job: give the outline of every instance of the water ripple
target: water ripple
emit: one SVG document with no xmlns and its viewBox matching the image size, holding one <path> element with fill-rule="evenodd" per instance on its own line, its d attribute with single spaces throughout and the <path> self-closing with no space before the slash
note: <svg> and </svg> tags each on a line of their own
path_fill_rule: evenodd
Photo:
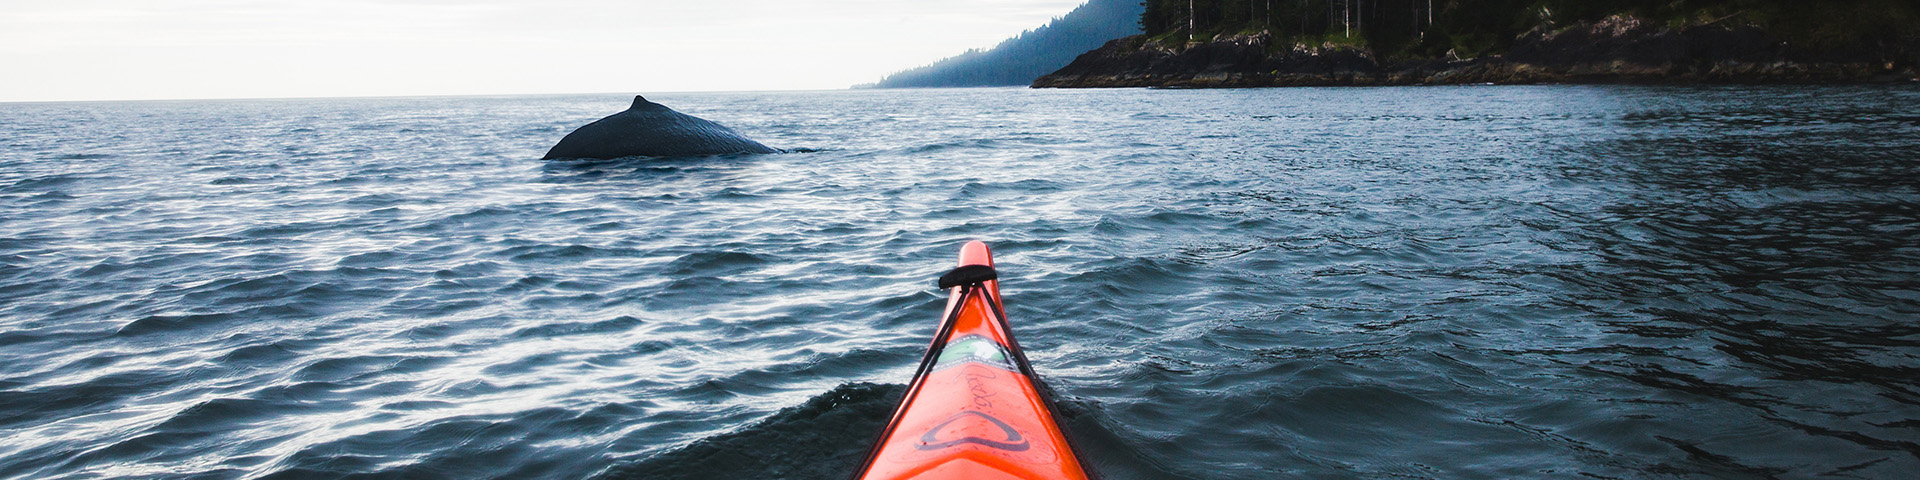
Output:
<svg viewBox="0 0 1920 480">
<path fill-rule="evenodd" d="M 790 153 L 689 159 L 538 162 L 540 152 L 571 128 L 626 104 L 620 96 L 3 104 L 0 111 L 0 366 L 0 478 L 721 478 L 842 478 L 890 412 L 944 301 L 930 285 L 966 238 L 995 244 L 1011 318 L 1089 465 L 1107 478 L 1643 478 L 1900 477 L 1920 464 L 1920 187 L 1914 88 L 1439 87 L 1367 89 L 1033 91 L 1021 89 L 659 95 L 656 100 L 729 125 Z"/>
</svg>

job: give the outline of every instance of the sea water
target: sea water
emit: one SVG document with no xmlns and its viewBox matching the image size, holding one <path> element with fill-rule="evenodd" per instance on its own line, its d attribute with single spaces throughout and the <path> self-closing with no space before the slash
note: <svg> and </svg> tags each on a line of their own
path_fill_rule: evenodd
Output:
<svg viewBox="0 0 1920 480">
<path fill-rule="evenodd" d="M 1010 319 L 1088 466 L 1106 478 L 1898 478 L 1920 470 L 1920 112 L 1916 87 L 1705 87 L 1526 86 L 1227 90 L 911 90 L 647 95 L 792 154 L 552 162 L 537 159 L 572 128 L 627 107 L 627 95 L 0 104 L 0 478 L 843 478 L 866 451 L 935 329 L 944 297 L 933 284 L 969 238 L 994 246 Z"/>
</svg>

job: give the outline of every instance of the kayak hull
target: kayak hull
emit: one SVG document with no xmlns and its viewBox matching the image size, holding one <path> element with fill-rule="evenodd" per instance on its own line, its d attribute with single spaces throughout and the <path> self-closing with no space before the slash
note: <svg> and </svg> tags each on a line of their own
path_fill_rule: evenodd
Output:
<svg viewBox="0 0 1920 480">
<path fill-rule="evenodd" d="M 1088 477 L 1060 427 L 1031 369 L 1008 328 L 1000 300 L 997 279 L 952 287 L 942 324 L 909 389 L 857 478 L 877 480 L 995 479 L 1084 479 Z M 983 242 L 970 242 L 961 249 L 960 266 L 993 266 L 990 252 Z"/>
</svg>

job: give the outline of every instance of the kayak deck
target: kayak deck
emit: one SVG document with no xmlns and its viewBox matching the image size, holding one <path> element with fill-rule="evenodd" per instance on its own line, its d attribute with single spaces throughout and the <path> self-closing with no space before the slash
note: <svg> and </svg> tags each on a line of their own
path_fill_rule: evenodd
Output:
<svg viewBox="0 0 1920 480">
<path fill-rule="evenodd" d="M 988 248 L 977 240 L 962 247 L 959 269 L 941 281 L 965 282 L 952 287 L 942 325 L 901 403 L 857 478 L 866 479 L 1084 479 L 1088 477 L 1064 436 L 1006 322 Z"/>
</svg>

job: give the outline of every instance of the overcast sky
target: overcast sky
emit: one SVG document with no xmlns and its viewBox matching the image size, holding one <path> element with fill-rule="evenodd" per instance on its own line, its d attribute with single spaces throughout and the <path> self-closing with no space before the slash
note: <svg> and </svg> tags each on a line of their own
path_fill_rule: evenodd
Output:
<svg viewBox="0 0 1920 480">
<path fill-rule="evenodd" d="M 984 48 L 1071 11 L 1081 0 L 0 0 L 0 101 L 566 93 L 839 89 L 975 48 Z"/>
</svg>

